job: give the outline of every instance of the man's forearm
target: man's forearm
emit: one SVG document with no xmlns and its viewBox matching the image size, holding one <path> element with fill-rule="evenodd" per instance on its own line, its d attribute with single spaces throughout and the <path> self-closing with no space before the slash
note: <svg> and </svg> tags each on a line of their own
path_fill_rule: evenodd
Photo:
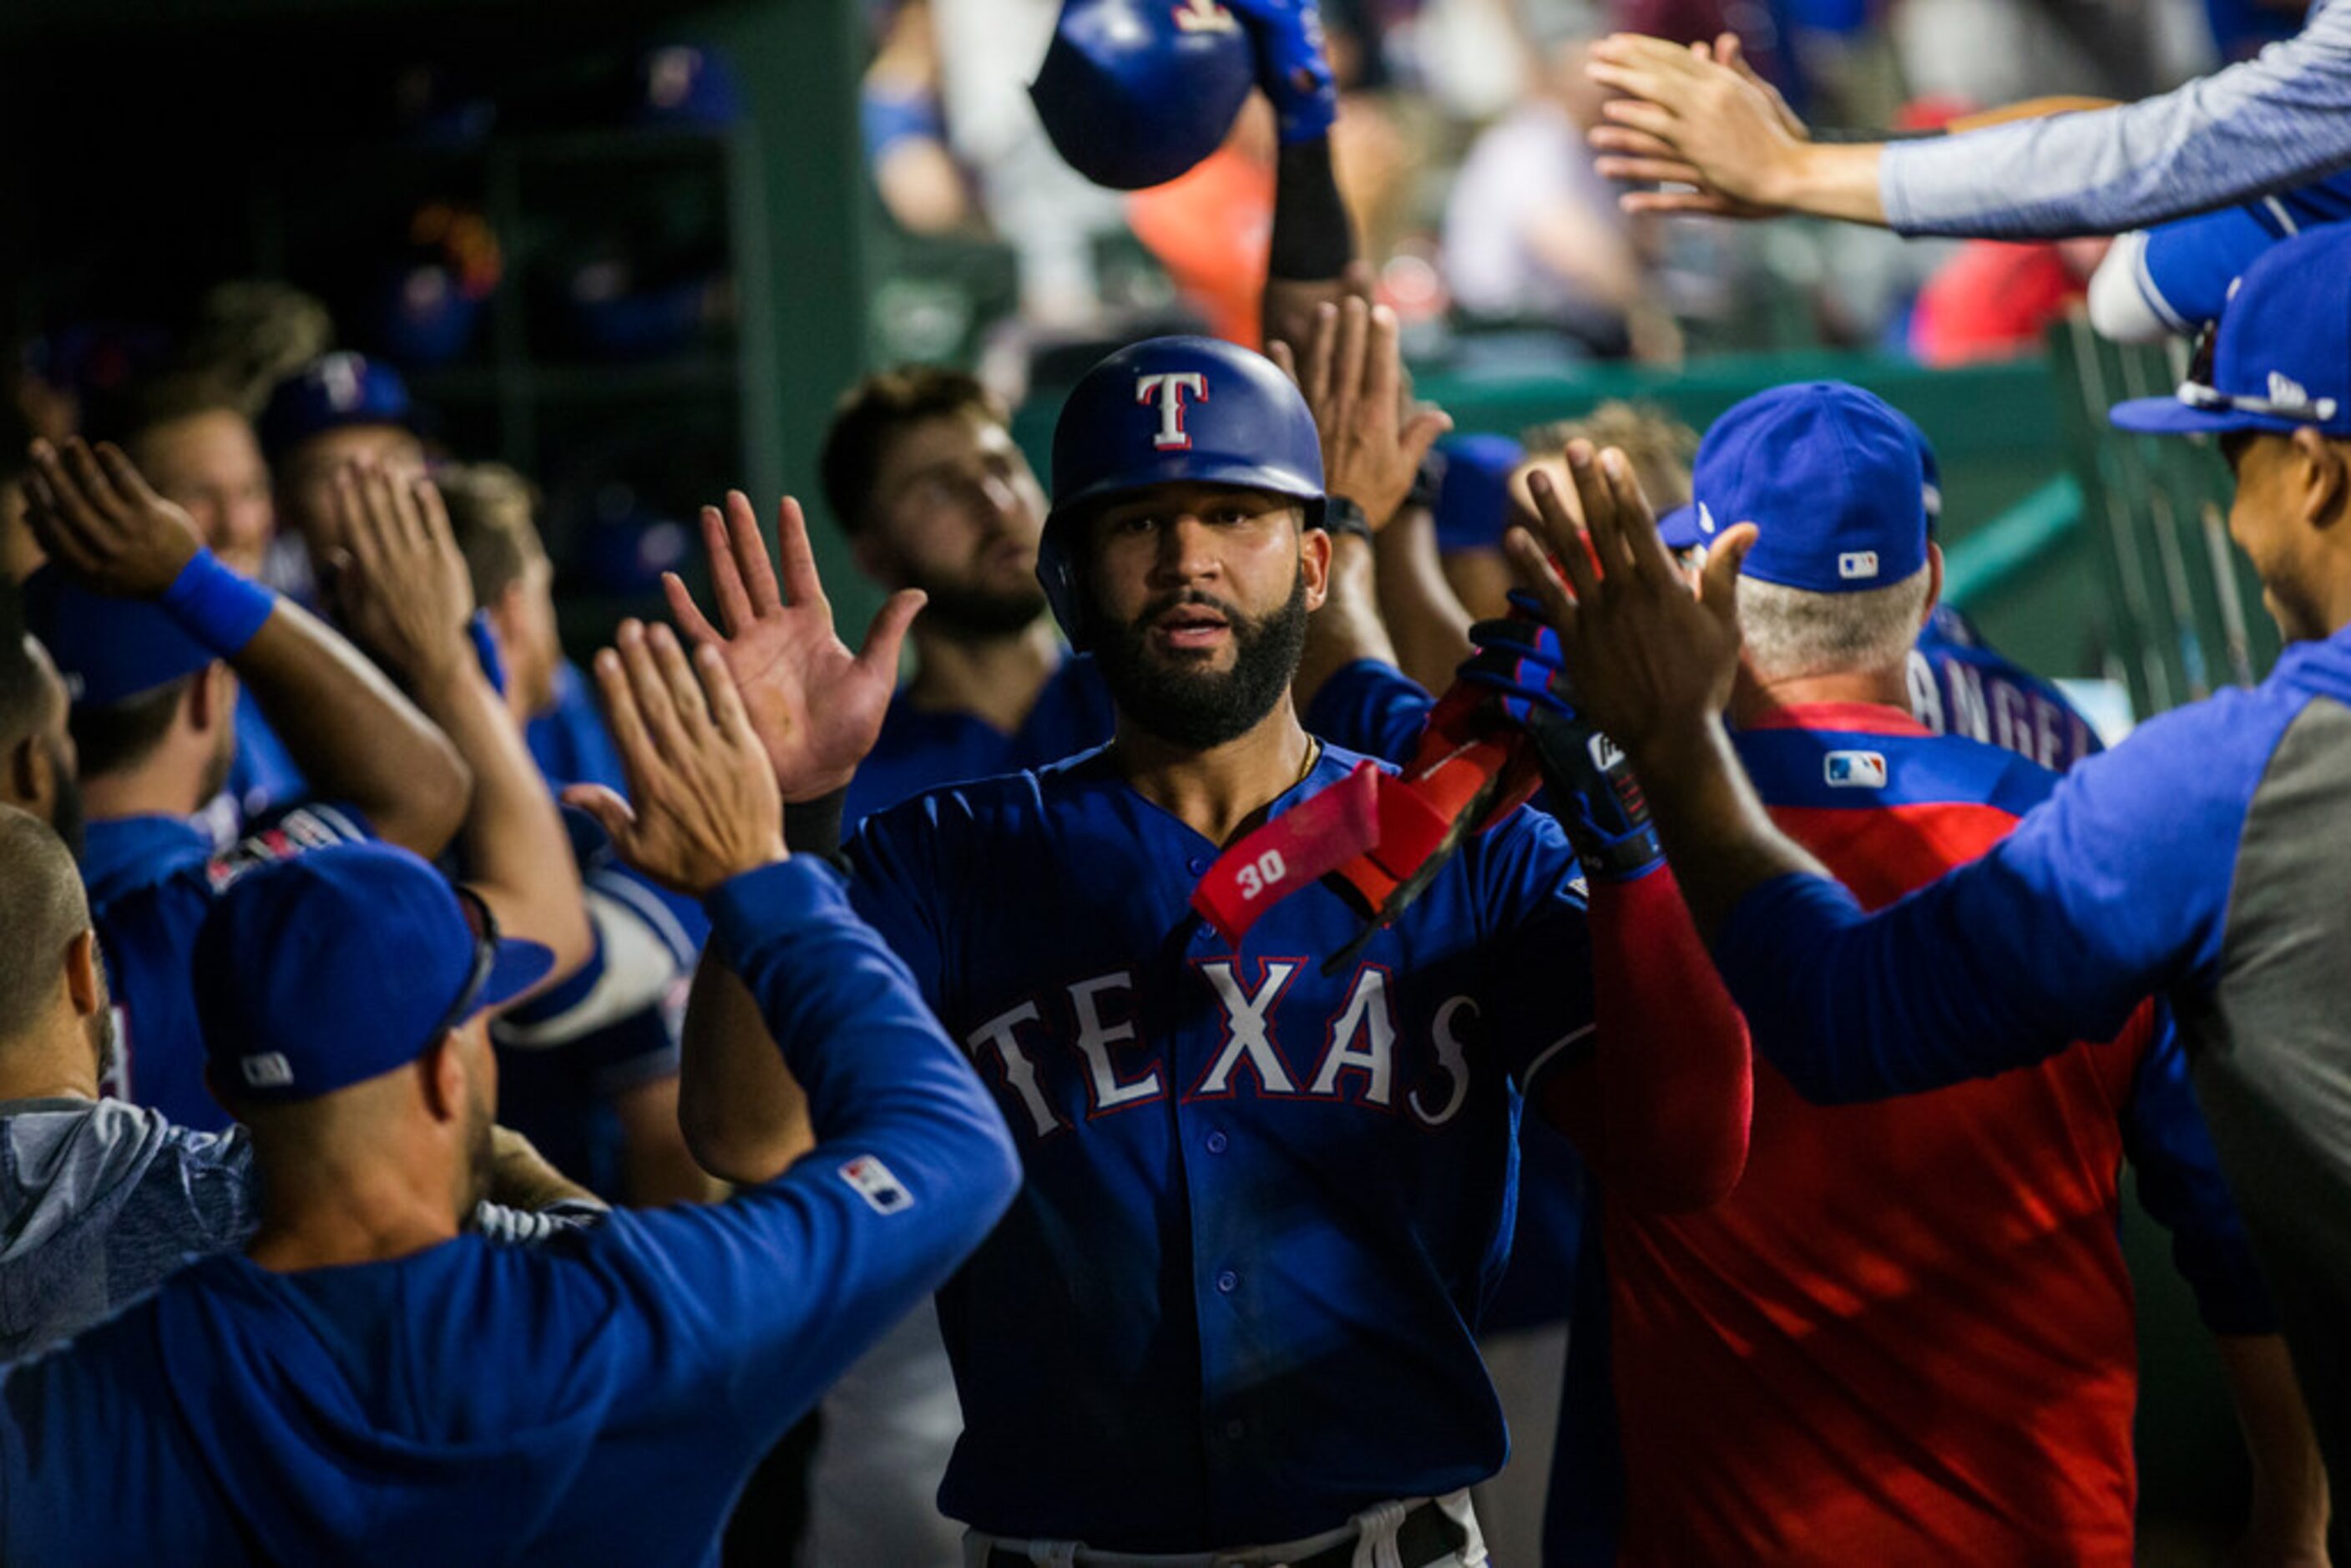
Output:
<svg viewBox="0 0 2351 1568">
<path fill-rule="evenodd" d="M 585 962 L 593 942 L 574 856 L 557 806 L 525 745 L 520 729 L 469 651 L 460 650 L 443 668 L 420 674 L 413 684 L 418 703 L 447 737 L 474 775 L 474 794 L 461 833 L 468 883 L 487 901 L 506 933 L 544 944 L 557 956 L 556 979 Z"/>
<path fill-rule="evenodd" d="M 1879 143 L 1799 142 L 1765 196 L 1768 204 L 1812 215 L 1883 226 L 1889 222 L 1881 196 L 1881 158 L 1886 150 Z"/>
<path fill-rule="evenodd" d="M 1309 620 L 1307 641 L 1291 689 L 1300 712 L 1304 712 L 1329 677 L 1348 665 L 1369 658 L 1393 666 L 1396 662 L 1395 649 L 1380 617 L 1372 543 L 1353 534 L 1335 537 L 1326 600 Z"/>
<path fill-rule="evenodd" d="M 816 1144 L 806 1096 L 786 1064 L 746 983 L 714 955 L 706 950 L 695 975 L 684 1028 L 677 1110 L 686 1143 L 697 1164 L 710 1175 L 739 1186 L 757 1186 L 775 1178 Z"/>
<path fill-rule="evenodd" d="M 2285 1561 L 2294 1553 L 2324 1549 L 2330 1518 L 2329 1486 L 2308 1414 L 2282 1335 L 2215 1335 L 2230 1392 L 2245 1439 L 2253 1479 L 2250 1517 L 2239 1560 L 2252 1562 Z"/>
<path fill-rule="evenodd" d="M 1410 503 L 1374 538 L 1378 614 L 1394 642 L 1398 667 L 1429 691 L 1441 691 L 1450 684 L 1455 670 L 1471 652 L 1468 631 L 1472 619 L 1444 574 L 1431 517 L 1426 508 Z"/>
<path fill-rule="evenodd" d="M 302 608 L 281 597 L 260 630 L 232 661 L 234 666 L 319 797 L 346 802 L 361 812 L 380 837 L 428 857 L 439 854 L 465 816 L 472 786 L 468 770 L 449 739 L 342 637 Z"/>
<path fill-rule="evenodd" d="M 1317 308 L 1339 300 L 1348 290 L 1347 272 L 1355 256 L 1353 229 L 1337 188 L 1327 138 L 1282 147 L 1280 152 L 1268 278 L 1262 302 L 1263 336 L 1268 344 L 1280 340 L 1301 351 L 1313 328 Z"/>
<path fill-rule="evenodd" d="M 1681 732 L 1644 747 L 1631 758 L 1656 831 L 1700 938 L 1711 946 L 1729 915 L 1749 893 L 1766 883 L 1790 874 L 1829 875 L 1824 866 L 1774 826 L 1741 767 L 1719 720 L 1710 716 Z"/>
<path fill-rule="evenodd" d="M 585 1203 L 603 1207 L 601 1198 L 559 1171 L 523 1135 L 502 1126 L 493 1130 L 493 1164 L 488 1202 L 522 1212 L 535 1213 L 559 1202 Z"/>
</svg>

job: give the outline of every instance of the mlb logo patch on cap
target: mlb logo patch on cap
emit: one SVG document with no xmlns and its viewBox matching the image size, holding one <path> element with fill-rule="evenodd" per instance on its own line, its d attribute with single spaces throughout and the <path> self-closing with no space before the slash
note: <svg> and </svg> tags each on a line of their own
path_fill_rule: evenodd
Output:
<svg viewBox="0 0 2351 1568">
<path fill-rule="evenodd" d="M 1879 559 L 1876 551 L 1844 551 L 1839 555 L 1837 564 L 1840 580 L 1849 580 L 1876 579 L 1879 571 Z"/>
<path fill-rule="evenodd" d="M 1824 779 L 1830 787 L 1883 789 L 1888 783 L 1888 766 L 1885 755 L 1874 751 L 1844 750 L 1828 753 L 1824 760 Z"/>
<path fill-rule="evenodd" d="M 897 1213 L 912 1207 L 914 1201 L 911 1194 L 878 1157 L 867 1155 L 858 1156 L 840 1166 L 837 1174 L 877 1212 L 885 1215 Z"/>
</svg>

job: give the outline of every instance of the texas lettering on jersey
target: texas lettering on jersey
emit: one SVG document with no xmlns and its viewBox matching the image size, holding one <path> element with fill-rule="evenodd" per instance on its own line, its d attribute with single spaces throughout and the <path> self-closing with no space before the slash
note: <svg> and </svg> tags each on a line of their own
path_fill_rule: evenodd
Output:
<svg viewBox="0 0 2351 1568">
<path fill-rule="evenodd" d="M 1402 1030 L 1388 969 L 1374 964 L 1357 968 L 1335 1017 L 1305 1020 L 1307 1040 L 1284 1047 L 1275 1005 L 1313 960 L 1301 958 L 1200 961 L 1193 967 L 1220 1011 L 1224 1042 L 1206 1066 L 1181 1086 L 1163 1053 L 1142 1037 L 1134 1018 L 1134 973 L 1122 970 L 1076 980 L 1058 988 L 1061 1014 L 1050 1019 L 1034 998 L 981 1022 L 966 1036 L 967 1047 L 1000 1086 L 1019 1125 L 1042 1139 L 1073 1125 L 1046 1085 L 1059 1069 L 1081 1074 L 1088 1119 L 1161 1101 L 1176 1092 L 1186 1103 L 1242 1095 L 1403 1110 L 1424 1126 L 1440 1127 L 1457 1116 L 1468 1100 L 1472 1071 L 1469 1040 L 1479 1014 L 1475 998 L 1460 994 L 1443 999 L 1423 1030 Z M 1400 1060 L 1413 1085 L 1400 1089 Z"/>
</svg>

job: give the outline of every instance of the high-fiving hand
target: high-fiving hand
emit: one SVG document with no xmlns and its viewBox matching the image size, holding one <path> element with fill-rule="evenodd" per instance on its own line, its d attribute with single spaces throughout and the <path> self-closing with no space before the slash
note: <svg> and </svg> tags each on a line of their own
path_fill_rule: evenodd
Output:
<svg viewBox="0 0 2351 1568">
<path fill-rule="evenodd" d="M 752 727 L 771 762 L 776 784 L 788 803 L 819 799 L 846 785 L 876 740 L 896 683 L 900 646 L 925 596 L 918 590 L 901 591 L 887 601 L 870 626 L 862 651 L 853 654 L 837 636 L 799 503 L 787 497 L 778 507 L 777 559 L 771 562 L 747 496 L 730 491 L 725 509 L 704 507 L 700 523 L 722 632 L 711 626 L 677 575 L 664 574 L 664 593 L 676 623 L 697 648 L 714 649 L 723 658 Z"/>
<path fill-rule="evenodd" d="M 1323 457 L 1325 491 L 1356 503 L 1374 530 L 1385 526 L 1401 507 L 1433 443 L 1452 426 L 1451 417 L 1434 406 L 1409 402 L 1395 315 L 1353 295 L 1339 303 L 1320 305 L 1302 353 L 1294 355 L 1287 343 L 1270 344 L 1270 357 L 1298 383 L 1317 425 Z"/>
<path fill-rule="evenodd" d="M 1621 33 L 1593 45 L 1585 74 L 1625 96 L 1602 106 L 1607 121 L 1590 131 L 1597 172 L 1608 178 L 1690 185 L 1695 191 L 1629 191 L 1620 200 L 1626 211 L 1763 217 L 1788 206 L 1793 194 L 1788 183 L 1808 150 L 1809 133 L 1781 96 L 1743 58 L 1735 35 L 1686 47 L 1657 38 Z"/>
<path fill-rule="evenodd" d="M 339 619 L 357 642 L 399 674 L 415 684 L 441 677 L 474 655 L 465 627 L 475 607 L 470 580 L 437 487 L 426 477 L 355 463 L 346 463 L 336 477 L 334 506 L 342 541 L 329 580 Z"/>
<path fill-rule="evenodd" d="M 628 800 L 600 785 L 572 786 L 562 798 L 597 819 L 625 863 L 666 887 L 701 897 L 734 876 L 787 858 L 777 781 L 724 657 L 714 644 L 696 648 L 691 661 L 671 629 L 630 620 L 620 625 L 616 646 L 599 653 L 593 669 L 623 767 Z"/>
<path fill-rule="evenodd" d="M 1574 706 L 1640 764 L 1653 744 L 1713 719 L 1728 706 L 1740 646 L 1735 589 L 1740 562 L 1758 533 L 1751 522 L 1728 528 L 1710 547 L 1698 596 L 1661 539 L 1629 460 L 1615 448 L 1596 454 L 1587 441 L 1570 442 L 1565 455 L 1585 527 L 1579 528 L 1548 475 L 1539 471 L 1531 477 L 1537 528 L 1513 528 L 1505 543 L 1520 582 L 1542 604 L 1558 634 Z"/>
<path fill-rule="evenodd" d="M 73 436 L 59 449 L 42 440 L 29 448 L 33 466 L 26 478 L 27 523 L 47 554 L 78 581 L 94 591 L 126 598 L 161 598 L 203 546 L 193 519 L 183 508 L 157 495 L 121 451 L 108 442 L 93 447 Z"/>
</svg>

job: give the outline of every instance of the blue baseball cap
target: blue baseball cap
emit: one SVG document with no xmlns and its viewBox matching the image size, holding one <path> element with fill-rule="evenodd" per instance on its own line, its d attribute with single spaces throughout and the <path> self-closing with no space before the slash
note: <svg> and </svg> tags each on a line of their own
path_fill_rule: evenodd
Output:
<svg viewBox="0 0 2351 1568">
<path fill-rule="evenodd" d="M 272 462 L 311 437 L 329 430 L 356 425 L 392 425 L 412 429 L 413 403 L 403 379 L 391 366 L 346 350 L 326 354 L 276 386 L 258 424 L 258 434 Z"/>
<path fill-rule="evenodd" d="M 207 1057 L 217 1077 L 241 1097 L 275 1103 L 307 1101 L 388 1072 L 414 1061 L 448 1030 L 522 992 L 549 972 L 554 956 L 538 943 L 501 937 L 486 906 L 409 851 L 381 843 L 338 843 L 276 862 L 241 876 L 214 903 L 199 927 L 193 956 L 196 1009 Z"/>
<path fill-rule="evenodd" d="M 1436 444 L 1443 464 L 1432 517 L 1439 549 L 1452 551 L 1498 549 L 1510 516 L 1509 479 L 1526 456 L 1524 446 L 1508 436 L 1486 433 L 1445 436 Z"/>
<path fill-rule="evenodd" d="M 172 616 L 152 601 L 99 595 L 82 588 L 53 564 L 44 566 L 25 580 L 22 588 L 26 624 L 49 652 L 74 706 L 105 706 L 134 697 L 207 667 L 217 655 L 184 632 Z"/>
<path fill-rule="evenodd" d="M 2219 316 L 2210 381 L 2189 380 L 2172 396 L 2134 399 L 2114 406 L 2108 417 L 2120 429 L 2150 434 L 2219 434 L 2249 430 L 2283 434 L 2312 425 L 2332 437 L 2351 437 L 2351 230 L 2338 224 L 2280 243 L 2250 264 Z"/>
<path fill-rule="evenodd" d="M 1929 511 L 1925 438 L 1913 423 L 1877 396 L 1846 382 L 1815 382 L 1771 388 L 1735 404 L 1709 427 L 1695 457 L 1691 503 L 1659 519 L 1660 536 L 1670 549 L 1703 545 L 1735 523 L 1754 521 L 1761 531 L 1740 568 L 1744 577 L 1817 592 L 1861 591 L 1895 583 L 1925 567 Z"/>
</svg>

